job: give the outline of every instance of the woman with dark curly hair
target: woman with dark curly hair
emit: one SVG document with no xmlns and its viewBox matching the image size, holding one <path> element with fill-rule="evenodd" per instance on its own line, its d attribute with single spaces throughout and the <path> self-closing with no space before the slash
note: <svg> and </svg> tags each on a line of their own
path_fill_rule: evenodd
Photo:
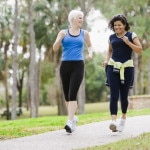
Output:
<svg viewBox="0 0 150 150">
<path fill-rule="evenodd" d="M 133 82 L 134 76 L 134 67 L 132 57 L 132 52 L 137 52 L 135 53 L 141 54 L 142 52 L 142 47 L 140 42 L 135 32 L 129 32 L 130 27 L 129 23 L 127 19 L 124 15 L 120 14 L 117 15 L 113 16 L 108 25 L 109 28 L 114 32 L 109 38 L 109 46 L 106 58 L 106 59 L 102 64 L 104 68 L 105 66 L 107 78 L 107 84 L 110 88 L 110 112 L 112 121 L 111 122 L 109 127 L 112 132 L 121 131 L 119 132 L 123 131 L 125 125 L 127 109 L 128 107 L 128 96 L 129 90 Z M 122 115 L 118 124 L 117 122 L 118 102 L 119 97 L 120 99 Z"/>
</svg>

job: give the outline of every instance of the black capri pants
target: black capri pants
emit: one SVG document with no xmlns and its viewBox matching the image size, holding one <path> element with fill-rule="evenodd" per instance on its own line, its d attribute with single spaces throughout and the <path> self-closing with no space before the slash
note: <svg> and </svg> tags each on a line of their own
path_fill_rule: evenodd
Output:
<svg viewBox="0 0 150 150">
<path fill-rule="evenodd" d="M 82 60 L 80 61 L 62 61 L 60 67 L 60 75 L 62 83 L 63 90 L 66 102 L 67 101 L 76 101 L 77 97 L 77 94 L 81 83 L 83 79 L 84 73 L 84 61 Z"/>
</svg>

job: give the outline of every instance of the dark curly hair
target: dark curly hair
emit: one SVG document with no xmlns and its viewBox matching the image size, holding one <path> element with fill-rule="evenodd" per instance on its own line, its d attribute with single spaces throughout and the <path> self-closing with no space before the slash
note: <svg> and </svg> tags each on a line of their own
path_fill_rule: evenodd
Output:
<svg viewBox="0 0 150 150">
<path fill-rule="evenodd" d="M 108 28 L 114 31 L 114 22 L 119 21 L 121 21 L 124 26 L 125 24 L 125 30 L 128 31 L 130 30 L 130 26 L 128 21 L 126 17 L 125 16 L 121 14 L 118 14 L 114 16 L 113 17 L 110 21 L 108 25 Z"/>
</svg>

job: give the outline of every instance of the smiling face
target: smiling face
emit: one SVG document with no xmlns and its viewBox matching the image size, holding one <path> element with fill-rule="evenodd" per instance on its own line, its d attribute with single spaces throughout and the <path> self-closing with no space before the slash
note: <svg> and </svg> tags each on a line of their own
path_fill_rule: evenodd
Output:
<svg viewBox="0 0 150 150">
<path fill-rule="evenodd" d="M 115 21 L 114 24 L 114 29 L 115 33 L 119 35 L 119 34 L 123 34 L 125 32 L 125 28 L 126 26 L 120 21 Z"/>
<path fill-rule="evenodd" d="M 83 16 L 82 15 L 78 15 L 77 17 L 73 19 L 73 22 L 74 26 L 81 28 L 81 27 L 83 23 Z"/>
</svg>

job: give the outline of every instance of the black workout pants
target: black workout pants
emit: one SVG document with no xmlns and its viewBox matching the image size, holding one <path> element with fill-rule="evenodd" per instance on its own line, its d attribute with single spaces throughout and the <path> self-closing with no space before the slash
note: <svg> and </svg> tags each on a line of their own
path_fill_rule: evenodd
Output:
<svg viewBox="0 0 150 150">
<path fill-rule="evenodd" d="M 63 90 L 66 102 L 67 101 L 73 101 L 77 100 L 77 94 L 81 83 L 83 78 L 84 72 L 84 61 L 80 60 L 82 61 L 63 61 L 61 62 L 60 71 L 60 75 L 62 83 Z"/>
</svg>

